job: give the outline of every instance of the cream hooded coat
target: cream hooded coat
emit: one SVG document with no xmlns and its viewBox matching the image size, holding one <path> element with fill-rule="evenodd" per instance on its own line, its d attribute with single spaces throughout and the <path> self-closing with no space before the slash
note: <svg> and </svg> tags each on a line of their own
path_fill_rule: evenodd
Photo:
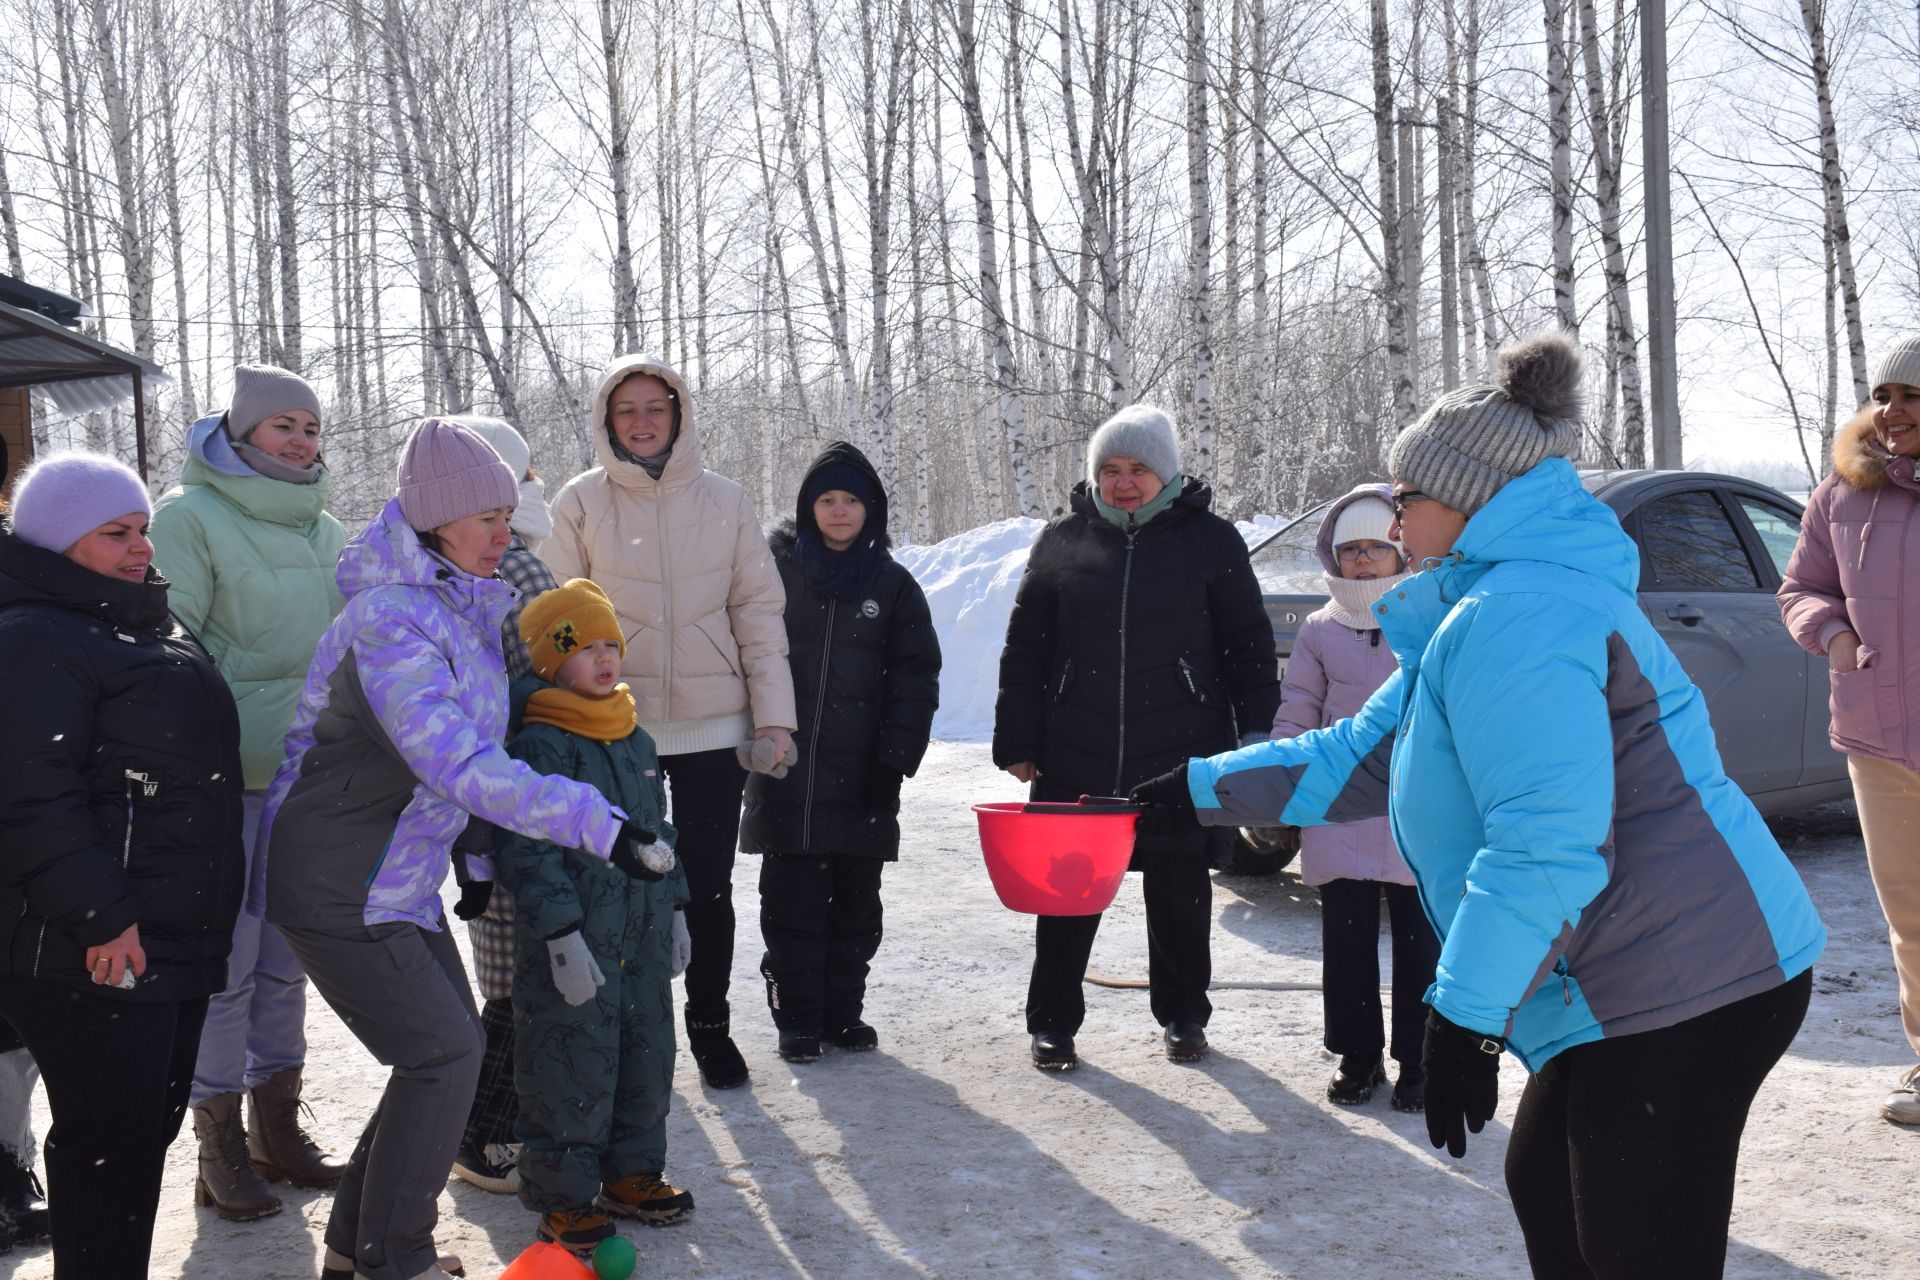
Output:
<svg viewBox="0 0 1920 1280">
<path fill-rule="evenodd" d="M 591 578 L 611 597 L 627 640 L 622 672 L 638 705 L 639 718 L 663 756 L 733 747 L 759 727 L 793 728 L 797 725 L 784 622 L 785 593 L 759 522 L 743 487 L 703 467 L 697 419 L 686 382 L 672 367 L 637 354 L 617 359 L 600 382 L 592 408 L 591 429 L 601 465 L 568 481 L 552 502 L 553 530 L 541 553 L 557 579 Z M 674 391 L 680 410 L 678 434 L 660 480 L 616 454 L 607 431 L 607 400 L 621 381 L 637 372 L 659 377 Z"/>
</svg>

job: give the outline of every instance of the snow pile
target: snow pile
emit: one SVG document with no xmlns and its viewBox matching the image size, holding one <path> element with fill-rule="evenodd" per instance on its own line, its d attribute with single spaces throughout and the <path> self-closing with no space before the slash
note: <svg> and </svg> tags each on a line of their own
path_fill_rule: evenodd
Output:
<svg viewBox="0 0 1920 1280">
<path fill-rule="evenodd" d="M 1292 516 L 1258 513 L 1250 519 L 1235 521 L 1236 527 L 1250 548 L 1278 529 L 1291 522 Z"/>
<path fill-rule="evenodd" d="M 1012 518 L 963 532 L 933 545 L 896 548 L 893 556 L 914 574 L 928 599 L 942 651 L 941 703 L 932 728 L 935 738 L 952 741 L 990 740 L 998 681 L 998 663 L 1017 586 L 1025 568 L 1030 546 L 1044 524 L 1035 518 Z"/>
</svg>

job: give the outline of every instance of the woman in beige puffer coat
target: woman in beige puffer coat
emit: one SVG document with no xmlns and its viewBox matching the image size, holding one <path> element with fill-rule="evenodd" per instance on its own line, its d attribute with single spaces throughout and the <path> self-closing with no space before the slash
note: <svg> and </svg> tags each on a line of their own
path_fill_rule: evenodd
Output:
<svg viewBox="0 0 1920 1280">
<path fill-rule="evenodd" d="M 671 365 L 631 354 L 610 365 L 595 396 L 590 424 L 601 465 L 569 481 L 553 501 L 554 530 L 542 553 L 558 579 L 591 578 L 613 602 L 627 640 L 623 673 L 671 786 L 670 816 L 693 897 L 685 911 L 694 951 L 686 973 L 686 1024 L 691 1050 L 709 1087 L 726 1088 L 747 1083 L 747 1066 L 730 1038 L 727 994 L 735 928 L 730 886 L 745 775 L 737 749 L 756 738 L 771 739 L 770 759 L 790 758 L 796 721 L 784 623 L 784 590 L 750 499 L 738 483 L 705 469 L 689 386 Z"/>
</svg>

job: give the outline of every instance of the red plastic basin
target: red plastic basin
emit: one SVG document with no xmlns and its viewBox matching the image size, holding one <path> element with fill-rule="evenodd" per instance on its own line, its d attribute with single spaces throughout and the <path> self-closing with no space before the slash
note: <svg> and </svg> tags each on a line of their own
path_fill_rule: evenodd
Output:
<svg viewBox="0 0 1920 1280">
<path fill-rule="evenodd" d="M 1007 803 L 974 804 L 985 863 L 999 899 L 1011 910 L 1034 915 L 1069 916 L 1098 914 L 1110 906 L 1129 864 L 1134 844 L 1136 813 L 1088 813 L 1076 804 Z"/>
</svg>

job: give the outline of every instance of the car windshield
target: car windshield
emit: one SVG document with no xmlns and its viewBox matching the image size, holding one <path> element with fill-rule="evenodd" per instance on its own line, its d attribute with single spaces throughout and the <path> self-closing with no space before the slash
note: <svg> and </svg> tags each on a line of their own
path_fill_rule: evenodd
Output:
<svg viewBox="0 0 1920 1280">
<path fill-rule="evenodd" d="M 1330 504 L 1323 502 L 1297 518 L 1257 546 L 1251 554 L 1251 561 L 1263 595 L 1325 595 L 1324 570 L 1315 545 L 1319 527 Z"/>
</svg>

